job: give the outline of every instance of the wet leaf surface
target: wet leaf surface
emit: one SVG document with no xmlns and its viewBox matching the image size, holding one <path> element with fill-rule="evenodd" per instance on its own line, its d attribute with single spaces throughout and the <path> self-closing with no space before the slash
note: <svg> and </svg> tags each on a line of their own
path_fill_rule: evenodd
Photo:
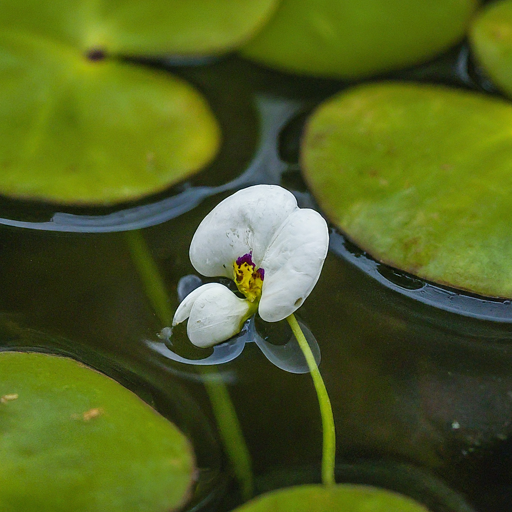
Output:
<svg viewBox="0 0 512 512">
<path fill-rule="evenodd" d="M 261 32 L 242 49 L 243 55 L 260 63 L 287 71 L 321 76 L 347 78 L 360 78 L 424 62 L 462 39 L 470 18 L 478 4 L 477 0 L 423 0 L 411 2 L 406 0 L 395 0 L 384 2 L 380 0 L 366 0 L 355 2 L 348 0 L 283 0 L 274 16 Z"/>
<path fill-rule="evenodd" d="M 70 359 L 37 353 L 3 352 L 0 356 L 0 457 L 2 461 L 0 470 L 2 510 L 17 512 L 110 510 L 116 512 L 176 510 L 187 499 L 193 479 L 194 467 L 193 457 L 189 443 L 178 429 L 118 383 Z"/>
<path fill-rule="evenodd" d="M 427 512 L 426 508 L 411 499 L 392 492 L 367 486 L 349 485 L 338 485 L 331 487 L 316 485 L 297 486 L 272 492 L 259 497 L 236 510 L 236 512 L 277 512 L 281 511 L 308 512 L 400 512 Z"/>
<path fill-rule="evenodd" d="M 512 297 L 512 247 L 510 198 L 512 191 L 512 137 L 511 133 L 512 107 L 502 100 L 468 92 L 436 86 L 393 83 L 380 83 L 353 88 L 325 102 L 310 118 L 303 143 L 302 162 L 306 178 L 315 196 L 330 219 L 358 245 L 379 260 L 428 280 L 488 296 Z"/>
</svg>

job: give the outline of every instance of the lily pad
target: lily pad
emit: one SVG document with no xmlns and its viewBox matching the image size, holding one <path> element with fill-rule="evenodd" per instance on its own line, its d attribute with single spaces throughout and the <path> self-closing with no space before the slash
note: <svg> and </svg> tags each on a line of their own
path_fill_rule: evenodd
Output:
<svg viewBox="0 0 512 512">
<path fill-rule="evenodd" d="M 92 61 L 73 49 L 20 32 L 5 32 L 0 35 L 0 96 L 4 99 L 0 106 L 0 192 L 10 196 L 66 203 L 106 204 L 133 199 L 164 189 L 202 167 L 216 152 L 219 142 L 219 128 L 204 99 L 183 81 L 163 73 L 112 60 Z"/>
<path fill-rule="evenodd" d="M 106 205 L 133 200 L 161 191 L 204 167 L 213 159 L 220 145 L 220 128 L 204 98 L 191 86 L 167 73 L 141 66 L 117 57 L 214 54 L 229 50 L 250 36 L 272 13 L 276 0 L 197 0 L 193 2 L 153 0 L 147 2 L 125 1 L 63 1 L 47 2 L 4 0 L 0 22 L 0 175 L 0 193 L 11 197 L 69 204 Z"/>
<path fill-rule="evenodd" d="M 274 16 L 261 32 L 242 49 L 243 55 L 260 63 L 286 71 L 330 77 L 351 78 L 360 78 L 420 63 L 430 59 L 462 39 L 471 16 L 478 4 L 477 0 L 362 0 L 282 0 Z"/>
<path fill-rule="evenodd" d="M 265 23 L 275 10 L 278 0 L 147 0 L 143 2 L 135 0 L 104 0 L 100 2 L 93 0 L 55 0 L 51 2 L 42 2 L 35 0 L 3 0 L 0 27 L 33 33 L 78 49 L 84 53 L 98 48 L 110 55 L 149 56 L 164 56 L 168 55 L 195 56 L 218 54 L 231 50 L 249 38 Z"/>
<path fill-rule="evenodd" d="M 512 298 L 512 211 L 511 207 L 512 193 L 512 106 L 505 101 L 475 93 L 438 86 L 394 83 L 375 83 L 352 88 L 325 102 L 310 118 L 303 142 L 301 160 L 307 182 L 326 215 L 358 245 L 383 262 L 431 281 L 488 296 Z"/>
<path fill-rule="evenodd" d="M 287 512 L 291 510 L 295 512 L 410 512 L 429 512 L 426 508 L 411 499 L 393 492 L 368 486 L 343 484 L 330 487 L 318 485 L 309 485 L 293 487 L 272 492 L 261 496 L 238 508 L 233 512 Z"/>
<path fill-rule="evenodd" d="M 115 512 L 158 512 L 178 509 L 187 498 L 194 479 L 194 461 L 189 443 L 180 431 L 121 385 L 99 373 L 67 358 L 36 353 L 2 352 L 0 356 L 0 446 L 0 501 L 2 510 L 13 512 L 56 512 L 104 510 Z"/>
<path fill-rule="evenodd" d="M 481 10 L 473 21 L 470 32 L 470 41 L 478 62 L 498 87 L 509 96 L 512 96 L 512 1 L 498 1 L 490 4 Z"/>
</svg>

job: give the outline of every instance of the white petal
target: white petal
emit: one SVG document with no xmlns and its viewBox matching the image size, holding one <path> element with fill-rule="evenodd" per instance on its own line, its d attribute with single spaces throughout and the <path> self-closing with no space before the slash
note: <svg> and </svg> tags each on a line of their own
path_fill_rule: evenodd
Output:
<svg viewBox="0 0 512 512">
<path fill-rule="evenodd" d="M 224 288 L 226 287 L 218 283 L 209 283 L 199 287 L 195 289 L 187 295 L 179 305 L 175 313 L 172 324 L 174 326 L 181 323 L 187 319 L 190 315 L 191 310 L 194 303 L 200 295 L 209 289 L 216 287 L 220 287 Z"/>
<path fill-rule="evenodd" d="M 238 258 L 252 251 L 252 259 L 258 268 L 270 242 L 281 225 L 292 212 L 298 209 L 295 198 L 291 193 L 281 187 L 273 185 L 256 185 L 239 191 L 224 200 L 204 218 L 193 237 L 190 248 L 190 260 L 197 271 L 206 276 L 224 276 L 232 278 L 233 272 L 232 264 Z"/>
<path fill-rule="evenodd" d="M 261 265 L 265 272 L 262 291 L 262 295 L 259 306 L 259 314 L 263 320 L 271 322 L 280 321 L 288 316 L 300 307 L 315 285 L 319 277 L 328 250 L 329 238 L 327 224 L 321 215 L 314 210 L 306 209 L 297 209 L 287 220 L 270 244 Z"/>
<path fill-rule="evenodd" d="M 188 317 L 187 332 L 190 341 L 195 345 L 202 348 L 213 346 L 232 337 L 240 331 L 244 322 L 250 314 L 252 304 L 245 300 L 239 298 L 226 287 L 217 283 L 211 283 L 200 287 L 189 294 L 179 306 L 174 318 L 173 325 L 181 322 Z"/>
</svg>

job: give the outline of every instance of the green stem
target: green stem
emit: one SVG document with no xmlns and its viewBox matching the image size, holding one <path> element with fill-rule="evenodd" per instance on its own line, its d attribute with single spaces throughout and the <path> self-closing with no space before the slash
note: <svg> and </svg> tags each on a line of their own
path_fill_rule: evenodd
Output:
<svg viewBox="0 0 512 512">
<path fill-rule="evenodd" d="M 146 294 L 149 299 L 152 306 L 161 323 L 166 326 L 170 325 L 173 317 L 173 311 L 168 300 L 168 294 L 159 270 L 155 261 L 152 256 L 150 251 L 140 230 L 130 231 L 124 233 L 130 252 L 134 264 L 143 284 Z"/>
<path fill-rule="evenodd" d="M 200 367 L 200 371 L 206 376 L 205 385 L 216 419 L 224 446 L 236 477 L 240 486 L 242 495 L 245 500 L 249 500 L 254 495 L 254 488 L 251 459 L 234 406 L 230 398 L 228 390 L 214 366 Z"/>
<path fill-rule="evenodd" d="M 253 496 L 253 478 L 251 457 L 247 447 L 234 405 L 231 399 L 227 388 L 220 375 L 214 367 L 204 368 L 196 367 L 209 378 L 204 379 L 204 384 L 210 400 L 223 444 L 241 488 L 243 499 L 248 500 Z M 168 295 L 161 275 L 142 234 L 140 231 L 130 231 L 125 233 L 126 240 L 135 266 L 142 280 L 147 296 L 162 324 L 166 326 L 170 325 L 173 315 L 172 310 L 168 302 Z"/>
<path fill-rule="evenodd" d="M 312 377 L 319 403 L 322 422 L 323 434 L 322 473 L 322 482 L 326 485 L 331 485 L 335 484 L 335 458 L 336 446 L 335 427 L 331 403 L 323 380 L 310 347 L 294 315 L 292 314 L 286 318 L 295 336 L 304 355 Z"/>
</svg>

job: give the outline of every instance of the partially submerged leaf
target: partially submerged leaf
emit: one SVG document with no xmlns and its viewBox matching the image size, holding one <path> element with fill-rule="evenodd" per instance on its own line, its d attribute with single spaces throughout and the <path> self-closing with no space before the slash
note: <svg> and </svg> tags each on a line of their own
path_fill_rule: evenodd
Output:
<svg viewBox="0 0 512 512">
<path fill-rule="evenodd" d="M 424 62 L 462 39 L 471 16 L 478 4 L 478 0 L 357 0 L 282 0 L 274 16 L 261 32 L 241 50 L 243 55 L 258 62 L 286 71 L 330 77 L 351 78 L 360 78 Z"/>
<path fill-rule="evenodd" d="M 290 511 L 301 512 L 428 512 L 427 508 L 407 497 L 383 489 L 367 486 L 345 484 L 333 486 L 309 485 L 300 486 L 283 489 L 263 495 L 238 508 L 233 512 L 286 512 Z"/>
<path fill-rule="evenodd" d="M 474 93 L 437 86 L 394 83 L 380 83 L 356 87 L 340 94 L 322 104 L 309 120 L 302 146 L 302 164 L 307 182 L 326 215 L 357 244 L 379 260 L 429 280 L 486 296 L 512 297 L 512 130 L 512 106 L 504 101 Z"/>
<path fill-rule="evenodd" d="M 506 0 L 493 2 L 484 7 L 475 18 L 472 24 L 470 32 L 470 41 L 477 60 L 497 86 L 509 96 L 512 96 L 512 1 Z"/>
<path fill-rule="evenodd" d="M 15 512 L 57 512 L 103 510 L 113 512 L 159 512 L 178 509 L 187 498 L 194 478 L 193 455 L 188 441 L 176 427 L 115 381 L 70 359 L 37 353 L 1 352 L 0 357 L 0 470 L 0 509 Z"/>
</svg>

